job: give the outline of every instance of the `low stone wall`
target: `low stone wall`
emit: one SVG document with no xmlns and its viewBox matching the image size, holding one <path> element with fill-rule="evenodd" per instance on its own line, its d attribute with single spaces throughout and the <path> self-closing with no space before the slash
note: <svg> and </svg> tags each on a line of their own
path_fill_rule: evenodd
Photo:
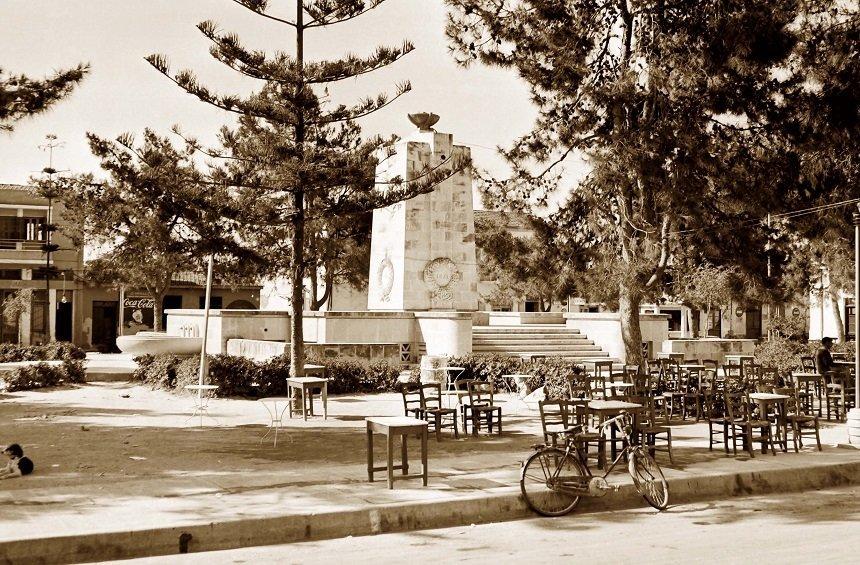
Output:
<svg viewBox="0 0 860 565">
<path fill-rule="evenodd" d="M 626 354 L 622 338 L 620 314 L 613 312 L 590 313 L 585 312 L 564 313 L 565 322 L 567 327 L 577 329 L 605 351 L 612 357 L 626 363 Z M 668 322 L 669 316 L 664 314 L 640 314 L 640 328 L 642 335 L 642 341 L 647 344 L 650 353 L 660 351 L 668 337 Z"/>
<path fill-rule="evenodd" d="M 289 313 L 280 311 L 240 310 L 220 310 L 212 309 L 210 313 L 206 349 L 209 354 L 225 353 L 228 340 L 236 338 L 271 341 L 282 341 L 286 342 L 290 341 Z M 204 310 L 200 309 L 167 309 L 167 333 L 176 336 L 201 337 L 203 333 Z"/>
<path fill-rule="evenodd" d="M 752 339 L 736 339 L 703 338 L 699 339 L 685 339 L 669 340 L 663 343 L 663 352 L 683 353 L 687 359 L 712 359 L 722 364 L 727 354 L 753 355 L 757 341 Z"/>
<path fill-rule="evenodd" d="M 305 343 L 305 352 L 307 356 L 323 359 L 343 358 L 365 360 L 369 361 L 384 360 L 393 365 L 398 365 L 402 363 L 409 363 L 411 359 L 408 344 L 393 343 L 385 344 L 317 344 Z M 231 339 L 227 342 L 227 354 L 241 356 L 260 362 L 289 352 L 289 343 L 261 340 Z"/>
<path fill-rule="evenodd" d="M 482 313 L 484 315 L 477 318 L 476 325 L 502 326 L 514 326 L 536 324 L 564 324 L 564 312 L 498 312 L 494 311 Z M 484 323 L 477 323 L 478 320 Z"/>
</svg>

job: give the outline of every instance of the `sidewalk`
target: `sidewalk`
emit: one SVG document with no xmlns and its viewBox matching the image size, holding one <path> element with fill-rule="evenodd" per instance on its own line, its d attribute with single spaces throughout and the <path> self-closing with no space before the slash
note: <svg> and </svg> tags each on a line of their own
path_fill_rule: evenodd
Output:
<svg viewBox="0 0 860 565">
<path fill-rule="evenodd" d="M 329 419 L 292 420 L 274 448 L 269 437 L 261 444 L 266 411 L 254 401 L 215 399 L 210 406 L 220 425 L 201 429 L 185 426 L 191 400 L 125 383 L 105 383 L 54 391 L 19 393 L 0 397 L 1 442 L 20 441 L 38 466 L 36 475 L 0 483 L 0 561 L 26 562 L 42 558 L 48 562 L 98 560 L 179 552 L 181 534 L 191 534 L 188 551 L 196 551 L 520 518 L 530 514 L 519 499 L 518 476 L 520 463 L 540 439 L 537 412 L 505 415 L 505 435 L 429 442 L 429 487 L 422 487 L 419 480 L 396 481 L 394 490 L 388 490 L 382 473 L 375 483 L 367 483 L 364 416 L 401 414 L 399 395 L 338 396 L 329 398 Z M 843 425 L 826 425 L 822 431 L 823 452 L 811 451 L 735 457 L 707 449 L 707 425 L 685 424 L 673 428 L 676 465 L 670 468 L 664 454 L 660 458 L 674 501 L 822 487 L 860 481 L 860 452 L 835 446 L 846 434 Z M 622 468 L 609 479 L 629 486 L 600 500 L 584 500 L 577 512 L 627 505 L 643 505 Z M 415 444 L 410 462 L 414 470 L 420 468 Z"/>
</svg>

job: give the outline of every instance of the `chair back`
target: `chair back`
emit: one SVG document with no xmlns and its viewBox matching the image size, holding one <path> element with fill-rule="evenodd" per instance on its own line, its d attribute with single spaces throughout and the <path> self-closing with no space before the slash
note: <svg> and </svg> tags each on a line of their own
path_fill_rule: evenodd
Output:
<svg viewBox="0 0 860 565">
<path fill-rule="evenodd" d="M 725 391 L 724 398 L 727 416 L 732 420 L 737 421 L 749 421 L 751 414 L 749 402 L 746 394 L 742 392 L 733 392 Z"/>
<path fill-rule="evenodd" d="M 761 384 L 766 384 L 772 387 L 778 387 L 782 385 L 777 367 L 763 366 L 760 369 L 760 380 Z"/>
<path fill-rule="evenodd" d="M 425 410 L 438 410 L 442 408 L 442 384 L 437 382 L 437 383 L 423 383 L 420 388 L 421 398 L 421 407 Z"/>
<path fill-rule="evenodd" d="M 813 373 L 817 372 L 817 367 L 815 362 L 815 358 L 811 356 L 800 356 L 801 366 L 802 372 L 809 372 Z"/>
<path fill-rule="evenodd" d="M 606 378 L 601 375 L 587 375 L 587 382 L 589 389 L 589 398 L 603 400 L 607 398 L 606 387 Z"/>
<path fill-rule="evenodd" d="M 652 384 L 651 381 L 652 377 L 648 374 L 643 374 L 630 377 L 633 385 L 633 396 L 640 397 L 653 396 Z"/>
<path fill-rule="evenodd" d="M 550 433 L 557 433 L 568 429 L 568 410 L 567 401 L 560 399 L 548 399 L 543 400 L 538 403 L 540 413 L 542 429 L 544 437 L 544 441 L 548 443 Z"/>
<path fill-rule="evenodd" d="M 719 364 L 716 360 L 710 359 L 702 359 L 701 364 L 707 369 L 711 369 L 715 371 L 715 372 L 718 370 Z"/>
<path fill-rule="evenodd" d="M 494 406 L 494 394 L 495 388 L 493 383 L 484 381 L 471 380 L 467 382 L 470 405 L 475 406 Z"/>
<path fill-rule="evenodd" d="M 607 380 L 611 379 L 613 372 L 613 363 L 610 361 L 594 361 L 594 369 L 592 373 L 594 376 L 598 376 L 602 377 Z"/>
<path fill-rule="evenodd" d="M 591 413 L 588 404 L 588 399 L 576 399 L 567 402 L 568 426 L 571 427 L 579 427 L 586 431 L 589 426 Z"/>
<path fill-rule="evenodd" d="M 422 387 L 419 383 L 409 382 L 402 385 L 401 392 L 404 409 L 404 415 L 407 416 L 414 415 L 414 413 L 422 408 Z"/>
<path fill-rule="evenodd" d="M 743 388 L 743 375 L 742 366 L 738 363 L 728 363 L 723 365 L 724 381 L 724 388 L 727 390 L 737 391 Z"/>
<path fill-rule="evenodd" d="M 792 387 L 779 387 L 772 390 L 776 394 L 780 394 L 789 396 L 785 403 L 786 415 L 799 415 L 803 414 L 802 409 L 802 405 L 798 399 L 797 390 Z"/>
<path fill-rule="evenodd" d="M 569 397 L 572 399 L 587 399 L 591 398 L 591 388 L 590 388 L 587 375 L 571 375 L 567 377 Z"/>
</svg>

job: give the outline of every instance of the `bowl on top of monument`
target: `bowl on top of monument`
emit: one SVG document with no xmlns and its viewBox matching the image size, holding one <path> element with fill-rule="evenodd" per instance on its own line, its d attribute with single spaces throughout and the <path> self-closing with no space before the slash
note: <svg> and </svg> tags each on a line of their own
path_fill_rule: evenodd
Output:
<svg viewBox="0 0 860 565">
<path fill-rule="evenodd" d="M 434 113 L 416 113 L 412 114 L 408 114 L 408 119 L 422 131 L 429 131 L 440 120 L 440 116 Z"/>
</svg>

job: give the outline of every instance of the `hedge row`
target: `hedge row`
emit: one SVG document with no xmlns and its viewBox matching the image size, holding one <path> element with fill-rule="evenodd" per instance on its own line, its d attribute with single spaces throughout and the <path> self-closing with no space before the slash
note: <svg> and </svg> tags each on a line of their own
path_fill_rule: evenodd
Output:
<svg viewBox="0 0 860 565">
<path fill-rule="evenodd" d="M 289 375 L 290 359 L 285 354 L 260 363 L 242 357 L 227 355 L 208 356 L 209 375 L 206 383 L 218 385 L 217 396 L 257 397 L 286 395 L 287 391 L 286 380 Z M 325 364 L 328 380 L 328 392 L 333 394 L 346 393 L 394 391 L 396 387 L 400 369 L 382 361 L 369 362 L 339 359 L 320 361 L 309 358 L 308 363 Z M 141 356 L 134 359 L 138 365 L 134 378 L 153 387 L 180 391 L 184 386 L 198 382 L 199 356 L 183 357 L 167 354 Z"/>
<path fill-rule="evenodd" d="M 4 379 L 6 392 L 11 392 L 38 389 L 72 383 L 83 383 L 85 379 L 85 370 L 82 362 L 78 360 L 67 359 L 60 365 L 54 365 L 46 363 L 37 363 L 20 367 L 15 370 L 8 379 Z"/>
<path fill-rule="evenodd" d="M 27 361 L 68 360 L 83 360 L 86 356 L 85 351 L 71 343 L 67 342 L 53 342 L 43 345 L 34 345 L 30 346 L 17 344 L 7 343 L 0 344 L 0 363 Z"/>
<path fill-rule="evenodd" d="M 529 374 L 533 376 L 525 382 L 530 392 L 544 385 L 548 396 L 565 396 L 568 390 L 567 381 L 569 377 L 581 374 L 583 369 L 572 361 L 559 358 L 548 358 L 527 362 L 517 358 L 494 354 L 486 355 L 471 354 L 449 359 L 448 365 L 465 367 L 463 378 L 494 381 L 497 387 L 504 390 L 505 384 L 501 374 Z M 247 397 L 286 395 L 286 380 L 289 375 L 289 357 L 283 354 L 261 364 L 242 357 L 226 355 L 216 355 L 208 357 L 209 375 L 207 382 L 218 386 L 217 395 Z M 308 363 L 325 364 L 328 381 L 328 391 L 333 394 L 397 391 L 401 369 L 384 361 L 367 362 L 358 360 L 338 359 L 315 360 L 309 358 Z M 183 357 L 167 354 L 141 356 L 135 359 L 139 367 L 135 372 L 134 379 L 154 387 L 172 390 L 180 389 L 198 381 L 199 356 Z M 419 373 L 417 369 L 412 371 L 412 379 L 417 381 Z"/>
</svg>

